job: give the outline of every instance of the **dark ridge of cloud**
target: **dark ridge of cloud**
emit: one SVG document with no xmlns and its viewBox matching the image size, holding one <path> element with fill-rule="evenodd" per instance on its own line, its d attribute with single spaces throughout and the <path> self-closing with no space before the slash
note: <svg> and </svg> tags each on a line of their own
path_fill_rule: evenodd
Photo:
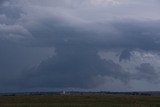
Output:
<svg viewBox="0 0 160 107">
<path fill-rule="evenodd" d="M 115 28 L 118 29 L 119 33 L 120 36 L 121 34 L 121 37 L 119 41 L 117 42 L 117 46 L 129 49 L 140 49 L 150 51 L 156 50 L 160 50 L 159 46 L 159 42 L 158 41 L 160 40 L 159 35 L 159 30 L 158 26 L 160 25 L 158 25 L 160 22 L 158 21 L 152 21 L 154 22 L 147 21 L 149 22 L 143 21 L 129 21 L 131 22 L 125 21 L 127 22 L 119 22 L 114 24 Z"/>
<path fill-rule="evenodd" d="M 41 45 L 51 45 L 57 47 L 55 46 L 62 45 L 60 46 L 67 45 L 72 45 L 85 44 L 85 45 L 99 49 L 107 49 L 122 48 L 128 50 L 140 49 L 149 51 L 160 50 L 159 46 L 160 44 L 158 41 L 160 41 L 160 38 L 158 37 L 159 33 L 158 25 L 159 21 L 153 22 L 140 22 L 138 21 L 133 23 L 129 21 L 125 22 L 121 22 L 113 23 L 109 26 L 111 26 L 115 28 L 117 33 L 116 34 L 109 32 L 98 33 L 96 32 L 101 30 L 101 27 L 103 28 L 107 27 L 108 29 L 108 25 L 104 26 L 102 26 L 96 30 L 94 31 L 87 30 L 90 28 L 83 28 L 70 26 L 66 24 L 62 24 L 60 20 L 51 21 L 51 20 L 47 22 L 44 22 L 40 24 L 38 28 L 30 30 L 33 35 L 34 36 L 36 41 L 33 42 L 38 42 L 40 46 Z M 43 25 L 47 25 L 48 26 L 43 26 Z M 39 30 L 42 29 L 44 30 Z"/>
<path fill-rule="evenodd" d="M 26 79 L 27 79 L 26 83 L 24 82 L 23 84 L 27 84 L 29 88 L 30 87 L 41 87 L 60 88 L 69 88 L 67 87 L 76 88 L 93 88 L 97 87 L 97 83 L 96 84 L 93 82 L 95 78 L 99 75 L 112 77 L 121 80 L 119 81 L 127 82 L 129 78 L 129 74 L 123 71 L 123 70 L 120 65 L 119 65 L 115 63 L 111 60 L 106 61 L 101 59 L 98 55 L 96 50 L 92 50 L 92 49 L 80 46 L 75 46 L 77 47 L 71 46 L 65 46 L 62 48 L 57 50 L 57 55 L 42 62 L 39 66 L 34 69 L 29 70 Z M 103 83 L 99 83 L 98 85 L 100 85 Z"/>
</svg>

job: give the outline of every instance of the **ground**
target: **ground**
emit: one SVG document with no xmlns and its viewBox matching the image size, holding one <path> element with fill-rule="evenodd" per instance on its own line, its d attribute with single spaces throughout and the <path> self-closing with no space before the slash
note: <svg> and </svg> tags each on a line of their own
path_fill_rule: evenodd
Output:
<svg viewBox="0 0 160 107">
<path fill-rule="evenodd" d="M 0 107 L 160 107 L 160 96 L 140 96 L 122 95 L 82 95 L 84 96 L 78 95 L 48 95 L 46 96 L 1 96 L 0 99 Z"/>
</svg>

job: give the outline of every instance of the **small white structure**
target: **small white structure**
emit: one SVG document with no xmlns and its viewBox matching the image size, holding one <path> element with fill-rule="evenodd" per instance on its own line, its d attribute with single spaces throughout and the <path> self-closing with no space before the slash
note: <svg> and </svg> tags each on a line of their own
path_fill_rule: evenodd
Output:
<svg viewBox="0 0 160 107">
<path fill-rule="evenodd" d="M 64 95 L 67 93 L 64 91 L 61 93 Z"/>
</svg>

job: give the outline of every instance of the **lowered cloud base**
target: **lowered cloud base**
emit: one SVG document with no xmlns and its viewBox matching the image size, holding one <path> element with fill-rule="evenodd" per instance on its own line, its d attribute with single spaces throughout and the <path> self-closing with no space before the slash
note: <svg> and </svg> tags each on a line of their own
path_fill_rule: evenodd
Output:
<svg viewBox="0 0 160 107">
<path fill-rule="evenodd" d="M 160 21 L 158 0 L 153 0 L 152 3 L 148 0 L 135 1 L 127 0 L 78 0 L 18 0 L 4 0 L 0 2 L 0 59 L 1 57 L 0 66 L 0 91 L 23 91 L 30 90 L 32 91 L 37 90 L 68 89 L 68 88 L 75 89 L 99 90 L 116 91 L 143 90 L 160 90 L 159 78 L 160 70 L 159 72 L 160 58 Z"/>
</svg>

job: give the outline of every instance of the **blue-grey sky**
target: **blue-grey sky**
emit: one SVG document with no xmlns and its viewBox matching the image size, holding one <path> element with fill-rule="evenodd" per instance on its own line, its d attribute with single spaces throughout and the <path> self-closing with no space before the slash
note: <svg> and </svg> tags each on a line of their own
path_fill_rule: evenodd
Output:
<svg viewBox="0 0 160 107">
<path fill-rule="evenodd" d="M 50 91 L 60 89 L 98 90 L 113 91 L 149 91 L 160 90 L 160 11 L 160 0 L 1 0 L 0 3 L 0 77 L 0 92 L 23 91 Z"/>
</svg>

